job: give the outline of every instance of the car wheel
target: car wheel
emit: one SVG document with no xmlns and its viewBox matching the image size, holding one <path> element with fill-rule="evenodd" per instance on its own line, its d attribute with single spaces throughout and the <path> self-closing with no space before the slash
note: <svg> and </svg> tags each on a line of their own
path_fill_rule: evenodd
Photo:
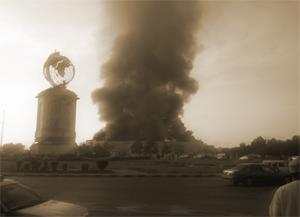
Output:
<svg viewBox="0 0 300 217">
<path fill-rule="evenodd" d="M 245 179 L 245 184 L 248 186 L 252 186 L 253 184 L 253 179 L 250 177 L 249 177 Z"/>
</svg>

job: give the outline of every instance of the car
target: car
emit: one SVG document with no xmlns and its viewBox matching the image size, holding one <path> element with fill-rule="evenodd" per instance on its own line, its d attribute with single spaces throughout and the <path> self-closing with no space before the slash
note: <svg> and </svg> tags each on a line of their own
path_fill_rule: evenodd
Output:
<svg viewBox="0 0 300 217">
<path fill-rule="evenodd" d="M 297 155 L 289 157 L 289 161 L 299 160 L 300 158 L 300 156 L 295 156 Z"/>
<path fill-rule="evenodd" d="M 75 204 L 54 200 L 50 199 L 50 200 L 44 198 L 27 186 L 20 183 L 14 180 L 10 179 L 4 179 L 0 177 L 0 216 L 48 216 L 82 216 L 80 217 L 88 216 L 88 210 L 81 206 Z"/>
<path fill-rule="evenodd" d="M 282 160 L 265 160 L 262 162 L 265 166 L 266 165 L 273 167 L 275 169 L 279 170 L 279 171 L 284 173 L 289 174 L 289 172 L 288 161 Z"/>
<path fill-rule="evenodd" d="M 288 175 L 277 170 L 267 165 L 265 165 L 261 163 L 242 163 L 230 169 L 224 170 L 222 176 L 225 179 L 229 180 L 235 185 L 239 184 L 241 183 L 246 185 L 261 184 L 263 183 L 266 184 L 285 183 L 289 181 L 289 179 Z"/>
</svg>

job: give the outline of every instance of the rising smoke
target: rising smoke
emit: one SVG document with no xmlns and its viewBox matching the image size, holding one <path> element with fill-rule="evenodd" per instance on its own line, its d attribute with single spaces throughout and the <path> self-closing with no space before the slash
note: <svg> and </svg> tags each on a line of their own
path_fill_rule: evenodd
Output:
<svg viewBox="0 0 300 217">
<path fill-rule="evenodd" d="M 101 119 L 106 122 L 106 127 L 95 134 L 95 139 L 120 140 L 154 140 L 175 139 L 181 141 L 193 138 L 190 131 L 187 131 L 180 117 L 183 115 L 183 106 L 198 89 L 198 84 L 196 80 L 190 77 L 190 72 L 193 66 L 193 62 L 198 48 L 195 36 L 199 25 L 200 12 L 198 2 L 194 1 L 143 1 L 131 2 L 122 2 L 109 3 L 110 14 L 117 18 L 118 24 L 121 31 L 115 41 L 111 57 L 102 67 L 101 77 L 104 81 L 104 86 L 92 92 L 93 101 L 98 105 Z"/>
</svg>

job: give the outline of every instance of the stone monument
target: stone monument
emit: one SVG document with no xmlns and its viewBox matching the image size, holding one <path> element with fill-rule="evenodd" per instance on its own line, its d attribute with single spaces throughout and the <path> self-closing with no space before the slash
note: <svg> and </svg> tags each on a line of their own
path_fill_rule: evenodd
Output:
<svg viewBox="0 0 300 217">
<path fill-rule="evenodd" d="M 50 83 L 52 87 L 45 90 L 38 94 L 38 105 L 37 120 L 35 136 L 35 141 L 30 148 L 34 154 L 49 155 L 54 155 L 72 153 L 74 152 L 76 146 L 75 139 L 76 135 L 75 130 L 76 108 L 77 95 L 73 92 L 67 89 L 66 86 L 73 78 L 75 73 L 75 68 L 69 59 L 58 52 L 53 52 L 48 58 L 44 65 L 44 76 Z"/>
</svg>

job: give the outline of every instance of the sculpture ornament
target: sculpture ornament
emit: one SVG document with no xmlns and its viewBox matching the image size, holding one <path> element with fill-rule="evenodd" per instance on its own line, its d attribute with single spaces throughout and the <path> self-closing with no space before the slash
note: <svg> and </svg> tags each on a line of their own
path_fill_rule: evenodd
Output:
<svg viewBox="0 0 300 217">
<path fill-rule="evenodd" d="M 45 77 L 53 87 L 62 85 L 64 86 L 69 83 L 73 79 L 75 74 L 75 70 L 74 66 L 71 62 L 67 57 L 61 55 L 60 52 L 56 51 L 49 55 L 49 56 L 44 65 L 43 69 L 43 73 Z"/>
</svg>

